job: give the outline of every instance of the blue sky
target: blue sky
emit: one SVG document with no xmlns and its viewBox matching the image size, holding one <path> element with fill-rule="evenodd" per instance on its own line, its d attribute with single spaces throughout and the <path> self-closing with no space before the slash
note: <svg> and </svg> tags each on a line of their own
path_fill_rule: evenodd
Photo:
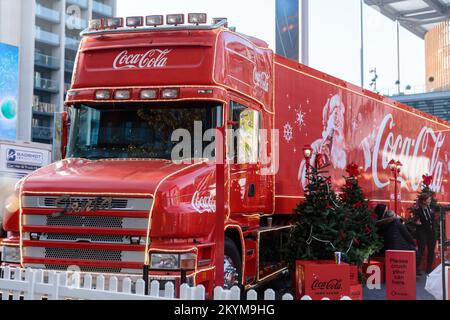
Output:
<svg viewBox="0 0 450 320">
<path fill-rule="evenodd" d="M 310 66 L 358 85 L 360 84 L 360 0 L 310 0 Z M 260 38 L 268 42 L 271 48 L 275 49 L 275 0 L 169 0 L 163 1 L 117 0 L 118 6 L 117 15 L 122 16 L 178 13 L 199 12 L 208 13 L 208 18 L 215 17 L 227 17 L 231 25 L 236 27 L 237 31 Z M 369 70 L 376 67 L 379 78 L 377 84 L 378 89 L 396 88 L 397 72 L 397 56 L 396 23 L 383 16 L 372 8 L 365 6 L 364 22 L 365 52 L 365 87 L 369 88 L 371 77 Z M 400 38 L 401 68 L 401 86 L 411 85 L 419 90 L 424 86 L 425 78 L 425 64 L 424 41 L 401 27 Z"/>
</svg>

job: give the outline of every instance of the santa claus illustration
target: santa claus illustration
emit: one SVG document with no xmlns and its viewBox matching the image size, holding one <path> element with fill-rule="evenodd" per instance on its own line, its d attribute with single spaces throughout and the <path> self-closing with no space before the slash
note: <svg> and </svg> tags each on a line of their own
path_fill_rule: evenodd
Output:
<svg viewBox="0 0 450 320">
<path fill-rule="evenodd" d="M 313 155 L 311 158 L 311 165 L 315 165 L 316 156 L 321 153 L 321 160 L 322 164 L 329 164 L 336 169 L 344 169 L 347 164 L 347 160 L 346 147 L 344 137 L 344 126 L 345 106 L 339 94 L 336 94 L 328 99 L 323 109 L 323 116 L 322 120 L 323 128 L 322 137 L 311 144 L 313 151 Z M 304 187 L 306 183 L 305 174 L 305 161 L 302 161 L 299 173 L 299 178 L 303 181 L 301 181 Z"/>
</svg>

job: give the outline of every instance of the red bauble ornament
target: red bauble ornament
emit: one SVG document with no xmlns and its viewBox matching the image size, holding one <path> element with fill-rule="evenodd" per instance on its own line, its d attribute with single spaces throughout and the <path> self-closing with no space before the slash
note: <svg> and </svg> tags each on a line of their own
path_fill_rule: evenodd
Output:
<svg viewBox="0 0 450 320">
<path fill-rule="evenodd" d="M 359 239 L 354 239 L 353 243 L 355 247 L 359 247 L 360 243 Z"/>
<path fill-rule="evenodd" d="M 354 208 L 357 209 L 361 208 L 363 205 L 363 203 L 359 201 L 354 204 Z"/>
<path fill-rule="evenodd" d="M 338 237 L 340 241 L 344 241 L 346 237 L 345 233 L 341 232 L 339 233 L 339 237 Z"/>
<path fill-rule="evenodd" d="M 351 177 L 356 177 L 360 175 L 360 170 L 358 165 L 352 162 L 352 163 L 347 166 L 346 171 L 349 175 Z"/>
<path fill-rule="evenodd" d="M 431 185 L 433 178 L 433 176 L 423 175 L 423 184 L 428 187 Z"/>
</svg>

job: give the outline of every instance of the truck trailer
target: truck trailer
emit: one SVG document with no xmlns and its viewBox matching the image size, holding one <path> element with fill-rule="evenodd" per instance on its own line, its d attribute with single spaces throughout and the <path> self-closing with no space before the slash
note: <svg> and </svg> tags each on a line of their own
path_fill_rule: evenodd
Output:
<svg viewBox="0 0 450 320">
<path fill-rule="evenodd" d="M 450 123 L 275 54 L 264 41 L 239 33 L 228 27 L 226 19 L 219 19 L 207 26 L 204 15 L 188 14 L 189 24 L 184 24 L 184 15 L 169 15 L 164 26 L 162 16 L 95 19 L 84 32 L 76 60 L 71 88 L 66 99 L 68 119 L 63 126 L 61 151 L 63 159 L 39 170 L 18 183 L 15 190 L 17 206 L 7 211 L 4 226 L 10 235 L 3 250 L 16 251 L 18 259 L 3 263 L 59 271 L 76 265 L 82 272 L 142 276 L 157 280 L 205 286 L 210 294 L 215 285 L 253 287 L 287 272 L 281 253 L 294 209 L 304 198 L 306 160 L 314 166 L 317 153 L 328 164 L 333 186 L 337 190 L 343 185 L 346 165 L 354 162 L 363 168 L 360 182 L 371 204 L 399 202 L 399 214 L 404 214 L 414 200 L 424 174 L 433 175 L 432 187 L 443 203 L 448 203 L 449 147 L 446 137 Z M 389 161 L 393 159 L 403 164 L 398 180 L 398 196 L 393 198 Z M 211 131 L 225 135 L 223 144 L 216 143 L 207 133 Z M 179 150 L 177 142 L 192 136 L 198 137 Z M 304 158 L 304 146 L 311 146 L 312 157 Z M 182 161 L 173 159 L 173 153 L 179 154 Z"/>
</svg>

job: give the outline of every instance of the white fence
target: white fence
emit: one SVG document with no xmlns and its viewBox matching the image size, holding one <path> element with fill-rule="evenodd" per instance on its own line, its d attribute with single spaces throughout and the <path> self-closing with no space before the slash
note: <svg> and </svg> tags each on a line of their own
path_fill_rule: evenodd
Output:
<svg viewBox="0 0 450 320">
<path fill-rule="evenodd" d="M 26 300 L 40 300 L 44 299 L 55 300 L 178 300 L 205 300 L 205 288 L 201 285 L 194 287 L 183 284 L 180 288 L 179 298 L 175 298 L 175 288 L 171 282 L 167 282 L 162 290 L 158 281 L 151 281 L 148 295 L 145 294 L 145 282 L 141 279 L 133 281 L 129 278 L 119 279 L 115 277 L 106 278 L 102 275 L 94 276 L 87 274 L 81 276 L 79 272 L 57 271 L 51 271 L 45 272 L 39 269 L 25 269 L 2 267 L 0 271 L 0 292 L 3 300 L 18 300 L 22 298 Z M 233 287 L 229 291 L 217 286 L 214 290 L 213 300 L 241 300 L 241 292 L 239 287 Z M 267 289 L 264 293 L 263 301 L 276 300 L 275 290 Z M 246 300 L 253 301 L 258 299 L 257 291 L 249 290 L 246 294 Z M 282 295 L 282 300 L 295 300 L 291 294 Z M 301 300 L 312 300 L 307 295 Z M 351 300 L 347 296 L 341 300 Z M 330 300 L 326 298 L 321 300 Z"/>
</svg>

